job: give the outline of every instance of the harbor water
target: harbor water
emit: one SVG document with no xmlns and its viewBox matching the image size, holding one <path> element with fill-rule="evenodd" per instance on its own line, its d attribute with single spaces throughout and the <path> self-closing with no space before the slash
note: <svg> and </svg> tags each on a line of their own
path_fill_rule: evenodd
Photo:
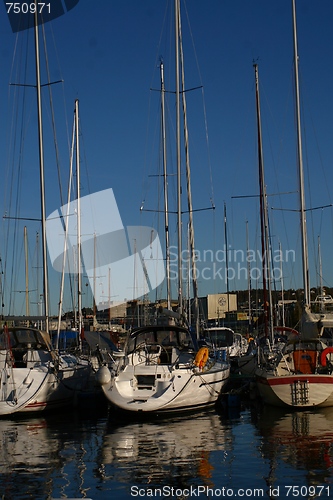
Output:
<svg viewBox="0 0 333 500">
<path fill-rule="evenodd" d="M 276 408 L 230 402 L 229 404 L 196 414 L 135 421 L 118 417 L 107 407 L 73 410 L 66 413 L 1 420 L 0 493 L 2 500 L 83 499 L 175 498 L 179 499 L 192 498 L 333 498 L 333 409 L 296 412 L 286 412 Z"/>
</svg>

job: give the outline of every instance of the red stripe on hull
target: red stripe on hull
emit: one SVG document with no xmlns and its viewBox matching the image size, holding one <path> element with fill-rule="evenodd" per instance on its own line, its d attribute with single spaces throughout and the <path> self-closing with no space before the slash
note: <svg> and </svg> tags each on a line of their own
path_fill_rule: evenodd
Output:
<svg viewBox="0 0 333 500">
<path fill-rule="evenodd" d="M 311 384 L 333 384 L 333 376 L 309 375 L 304 375 L 300 376 L 294 375 L 296 376 L 290 376 L 284 377 L 286 376 L 268 378 L 258 377 L 257 380 L 258 382 L 263 384 L 272 386 L 289 384 L 300 381 L 306 381 Z"/>
<path fill-rule="evenodd" d="M 66 406 L 72 404 L 72 399 L 68 399 L 64 400 L 57 400 L 49 402 L 37 402 L 31 403 L 24 407 L 24 411 L 29 410 L 41 409 L 45 408 L 50 409 L 48 408 L 53 408 Z"/>
</svg>

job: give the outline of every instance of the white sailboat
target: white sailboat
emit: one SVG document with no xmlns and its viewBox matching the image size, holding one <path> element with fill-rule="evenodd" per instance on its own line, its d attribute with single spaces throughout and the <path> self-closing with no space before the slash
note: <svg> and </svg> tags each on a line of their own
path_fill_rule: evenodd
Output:
<svg viewBox="0 0 333 500">
<path fill-rule="evenodd" d="M 8 415 L 20 412 L 38 412 L 46 410 L 51 410 L 74 404 L 77 395 L 87 383 L 89 365 L 84 361 L 79 361 L 75 356 L 68 354 L 60 355 L 53 349 L 48 333 L 35 328 L 23 327 L 11 327 L 5 326 L 0 335 L 0 416 Z"/>
<path fill-rule="evenodd" d="M 329 407 L 333 406 L 333 367 L 331 363 L 333 348 L 328 347 L 321 335 L 323 330 L 325 318 L 319 323 L 321 317 L 316 318 L 310 311 L 309 276 L 308 263 L 304 189 L 303 184 L 302 143 L 301 139 L 298 73 L 298 62 L 296 22 L 295 0 L 292 1 L 294 36 L 294 54 L 297 128 L 298 138 L 298 164 L 300 187 L 300 206 L 302 241 L 302 251 L 304 294 L 305 299 L 304 310 L 299 336 L 294 336 L 286 345 L 281 352 L 268 363 L 259 365 L 256 371 L 257 386 L 264 402 L 273 405 L 294 408 Z"/>
<path fill-rule="evenodd" d="M 106 366 L 101 368 L 97 375 L 108 401 L 117 408 L 129 412 L 162 413 L 194 410 L 213 405 L 217 400 L 223 387 L 228 380 L 230 369 L 228 362 L 219 362 L 209 357 L 208 347 L 198 348 L 188 329 L 180 326 L 172 325 L 153 325 L 139 328 L 130 334 L 121 357 L 112 373 Z"/>
<path fill-rule="evenodd" d="M 181 269 L 178 270 L 178 301 L 179 313 L 172 314 L 170 310 L 165 324 L 149 325 L 136 329 L 129 334 L 124 350 L 119 356 L 119 360 L 111 371 L 105 366 L 100 369 L 97 376 L 107 399 L 114 407 L 123 411 L 141 413 L 157 413 L 184 412 L 214 405 L 230 376 L 230 366 L 228 360 L 218 360 L 210 355 L 208 347 L 198 348 L 197 338 L 199 335 L 197 318 L 195 322 L 197 336 L 193 335 L 187 327 L 175 324 L 176 319 L 183 320 L 182 304 L 183 300 L 182 294 Z M 178 204 L 178 266 L 181 267 L 181 215 L 180 200 L 181 196 L 180 181 L 180 109 L 179 58 L 181 54 L 181 65 L 183 69 L 180 29 L 180 9 L 179 0 L 175 0 L 176 55 L 177 152 Z M 164 88 L 163 71 L 161 71 L 162 119 L 163 124 L 163 110 Z M 191 254 L 194 250 L 193 225 L 190 220 L 190 230 Z M 189 193 L 189 167 L 187 162 L 187 180 Z M 194 299 L 197 300 L 197 288 L 194 284 Z M 191 200 L 189 196 L 189 212 L 192 216 Z M 182 84 L 184 88 L 184 80 L 182 71 Z M 184 101 L 185 92 L 181 92 Z M 169 284 L 167 275 L 167 286 L 169 291 Z M 168 257 L 168 247 L 166 253 Z"/>
<path fill-rule="evenodd" d="M 47 265 L 46 231 L 44 163 L 42 124 L 41 83 L 39 55 L 39 37 L 38 20 L 36 11 L 34 32 L 35 36 L 36 78 L 39 142 L 40 184 L 42 235 L 43 261 L 43 296 L 45 331 L 34 328 L 9 326 L 5 323 L 0 334 L 0 416 L 12 414 L 19 412 L 33 412 L 49 410 L 74 404 L 77 394 L 86 386 L 90 372 L 90 366 L 88 362 L 71 354 L 60 355 L 58 351 L 53 349 L 49 334 L 48 276 Z"/>
</svg>

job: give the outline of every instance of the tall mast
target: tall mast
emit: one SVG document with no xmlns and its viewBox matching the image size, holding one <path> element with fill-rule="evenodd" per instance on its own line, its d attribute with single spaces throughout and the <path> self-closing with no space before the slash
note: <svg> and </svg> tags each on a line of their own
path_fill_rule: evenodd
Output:
<svg viewBox="0 0 333 500">
<path fill-rule="evenodd" d="M 260 111 L 259 80 L 258 69 L 258 65 L 254 63 L 255 74 L 256 96 L 257 125 L 258 141 L 259 180 L 260 186 L 260 210 L 261 230 L 262 252 L 263 282 L 264 317 L 265 323 L 265 333 L 267 337 L 268 333 L 273 342 L 273 312 L 271 288 L 270 269 L 270 262 L 268 220 L 267 201 L 267 197 L 264 173 L 263 153 L 262 148 L 261 120 Z"/>
<path fill-rule="evenodd" d="M 62 271 L 60 289 L 60 294 L 58 308 L 58 325 L 57 330 L 56 343 L 55 347 L 57 351 L 59 348 L 60 333 L 61 327 L 61 320 L 63 308 L 63 298 L 64 290 L 65 272 L 66 260 L 68 257 L 68 244 L 67 240 L 68 236 L 69 218 L 70 214 L 70 204 L 72 183 L 73 163 L 74 150 L 75 136 L 75 116 L 72 131 L 72 137 L 70 159 L 70 167 L 68 187 L 67 198 L 67 210 L 65 215 L 64 230 L 64 247 L 62 267 Z"/>
<path fill-rule="evenodd" d="M 78 285 L 77 289 L 78 293 L 78 320 L 79 344 L 81 345 L 82 316 L 82 287 L 81 264 L 81 219 L 80 196 L 80 160 L 79 137 L 79 102 L 76 98 L 75 103 L 75 120 L 76 142 L 76 163 L 77 185 L 77 275 Z"/>
<path fill-rule="evenodd" d="M 41 306 L 40 285 L 40 251 L 39 238 L 39 234 L 37 231 L 36 236 L 36 247 L 37 261 L 36 265 L 37 271 L 37 284 L 36 295 L 37 311 L 37 315 L 42 316 Z"/>
<path fill-rule="evenodd" d="M 171 308 L 171 295 L 170 272 L 170 255 L 169 232 L 168 192 L 167 167 L 166 140 L 165 111 L 165 97 L 164 74 L 164 66 L 162 60 L 160 66 L 161 88 L 161 118 L 163 158 L 163 169 L 164 191 L 164 212 L 165 234 L 166 258 L 166 275 L 167 297 L 167 309 L 170 310 Z"/>
<path fill-rule="evenodd" d="M 96 293 L 96 255 L 97 237 L 95 232 L 94 235 L 94 257 L 93 276 L 93 310 L 94 326 L 94 330 L 95 332 L 97 322 L 96 317 L 96 299 L 95 301 Z"/>
<path fill-rule="evenodd" d="M 175 76 L 176 98 L 176 144 L 177 166 L 177 222 L 178 244 L 178 309 L 181 316 L 183 314 L 182 293 L 182 274 L 181 270 L 182 266 L 182 222 L 181 199 L 181 169 L 180 140 L 180 91 L 179 56 L 179 0 L 175 0 L 174 4 L 175 8 Z"/>
<path fill-rule="evenodd" d="M 112 268 L 108 267 L 108 316 L 109 328 L 111 328 L 111 269 Z"/>
<path fill-rule="evenodd" d="M 297 43 L 296 15 L 295 0 L 292 0 L 293 24 L 294 57 L 295 96 L 297 136 L 297 157 L 298 163 L 299 185 L 300 218 L 301 226 L 302 250 L 303 281 L 304 291 L 304 305 L 309 307 L 310 303 L 309 273 L 306 222 L 305 207 L 304 178 L 302 152 L 301 121 L 300 114 L 300 103 L 299 80 L 298 67 L 299 61 Z"/>
<path fill-rule="evenodd" d="M 178 19 L 178 25 L 179 47 L 180 55 L 181 77 L 181 89 L 184 126 L 184 139 L 185 153 L 186 171 L 187 195 L 189 218 L 189 241 L 191 257 L 193 295 L 194 315 L 195 330 L 196 332 L 197 338 L 199 338 L 199 330 L 200 326 L 199 321 L 199 314 L 198 291 L 196 266 L 195 251 L 194 229 L 193 218 L 193 211 L 191 187 L 190 165 L 189 150 L 188 125 L 187 124 L 187 108 L 186 101 L 185 82 L 184 57 L 182 43 L 180 8 L 178 5 L 179 10 Z"/>
<path fill-rule="evenodd" d="M 35 50 L 36 72 L 37 105 L 38 123 L 39 156 L 40 172 L 40 186 L 41 208 L 42 249 L 43 261 L 43 295 L 45 323 L 45 328 L 46 332 L 49 332 L 49 310 L 48 287 L 47 251 L 46 240 L 46 221 L 45 198 L 44 162 L 43 138 L 42 117 L 41 88 L 40 68 L 39 47 L 38 13 L 38 9 L 36 8 L 34 17 L 35 39 Z"/>
</svg>

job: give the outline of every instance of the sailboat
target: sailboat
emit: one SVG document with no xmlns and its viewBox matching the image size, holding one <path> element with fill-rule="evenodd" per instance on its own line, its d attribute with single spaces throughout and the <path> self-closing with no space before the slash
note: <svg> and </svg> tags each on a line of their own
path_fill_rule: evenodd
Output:
<svg viewBox="0 0 333 500">
<path fill-rule="evenodd" d="M 302 146 L 300 126 L 299 86 L 298 79 L 298 61 L 295 0 L 292 0 L 294 43 L 294 55 L 296 102 L 298 164 L 300 188 L 300 215 L 302 239 L 302 253 L 304 292 L 305 302 L 299 335 L 292 336 L 278 355 L 269 362 L 259 365 L 256 371 L 256 379 L 258 388 L 264 403 L 295 408 L 329 407 L 333 406 L 333 367 L 331 361 L 333 348 L 327 345 L 321 335 L 323 328 L 310 311 L 309 277 L 306 228 L 302 154 Z"/>
<path fill-rule="evenodd" d="M 50 337 L 49 330 L 48 283 L 46 236 L 45 199 L 44 178 L 44 161 L 42 123 L 41 85 L 39 57 L 39 35 L 38 20 L 36 11 L 34 24 L 36 68 L 37 107 L 38 113 L 40 185 L 43 261 L 43 297 L 45 330 L 29 327 L 20 326 L 16 327 L 5 322 L 0 333 L 0 416 L 17 413 L 49 410 L 74 404 L 77 393 L 84 388 L 88 381 L 90 373 L 90 366 L 87 360 L 81 359 L 70 353 L 60 354 L 58 350 L 53 348 Z"/>
<path fill-rule="evenodd" d="M 74 356 L 70 354 L 59 355 L 53 348 L 49 334 L 36 328 L 19 326 L 15 327 L 5 325 L 0 335 L 0 416 L 8 415 L 20 412 L 37 412 L 56 409 L 66 406 L 74 405 L 77 394 L 87 383 L 89 371 L 89 366 L 85 360 L 80 361 Z"/>
<path fill-rule="evenodd" d="M 106 366 L 101 367 L 97 374 L 97 378 L 107 399 L 116 409 L 128 412 L 155 414 L 191 411 L 214 405 L 230 376 L 230 363 L 226 360 L 220 360 L 210 355 L 208 346 L 199 347 L 198 315 L 195 321 L 195 333 L 191 332 L 188 326 L 184 321 L 181 273 L 181 218 L 180 199 L 181 195 L 180 182 L 180 113 L 179 56 L 182 55 L 180 29 L 180 7 L 179 0 L 175 0 L 176 85 L 177 142 L 178 216 L 178 251 L 180 255 L 178 259 L 178 312 L 164 310 L 157 324 L 144 326 L 129 333 L 123 352 L 118 354 L 118 360 L 111 370 Z M 164 90 L 163 66 L 161 69 L 162 123 L 163 128 Z M 194 247 L 193 225 L 190 221 L 190 230 L 191 254 Z M 169 292 L 170 285 L 168 277 L 168 246 L 166 250 L 167 262 L 167 287 Z M 192 211 L 190 198 L 188 202 L 190 216 Z M 194 299 L 197 299 L 197 289 L 194 285 Z M 183 70 L 183 60 L 181 65 Z M 165 209 L 167 204 L 165 199 Z"/>
</svg>

